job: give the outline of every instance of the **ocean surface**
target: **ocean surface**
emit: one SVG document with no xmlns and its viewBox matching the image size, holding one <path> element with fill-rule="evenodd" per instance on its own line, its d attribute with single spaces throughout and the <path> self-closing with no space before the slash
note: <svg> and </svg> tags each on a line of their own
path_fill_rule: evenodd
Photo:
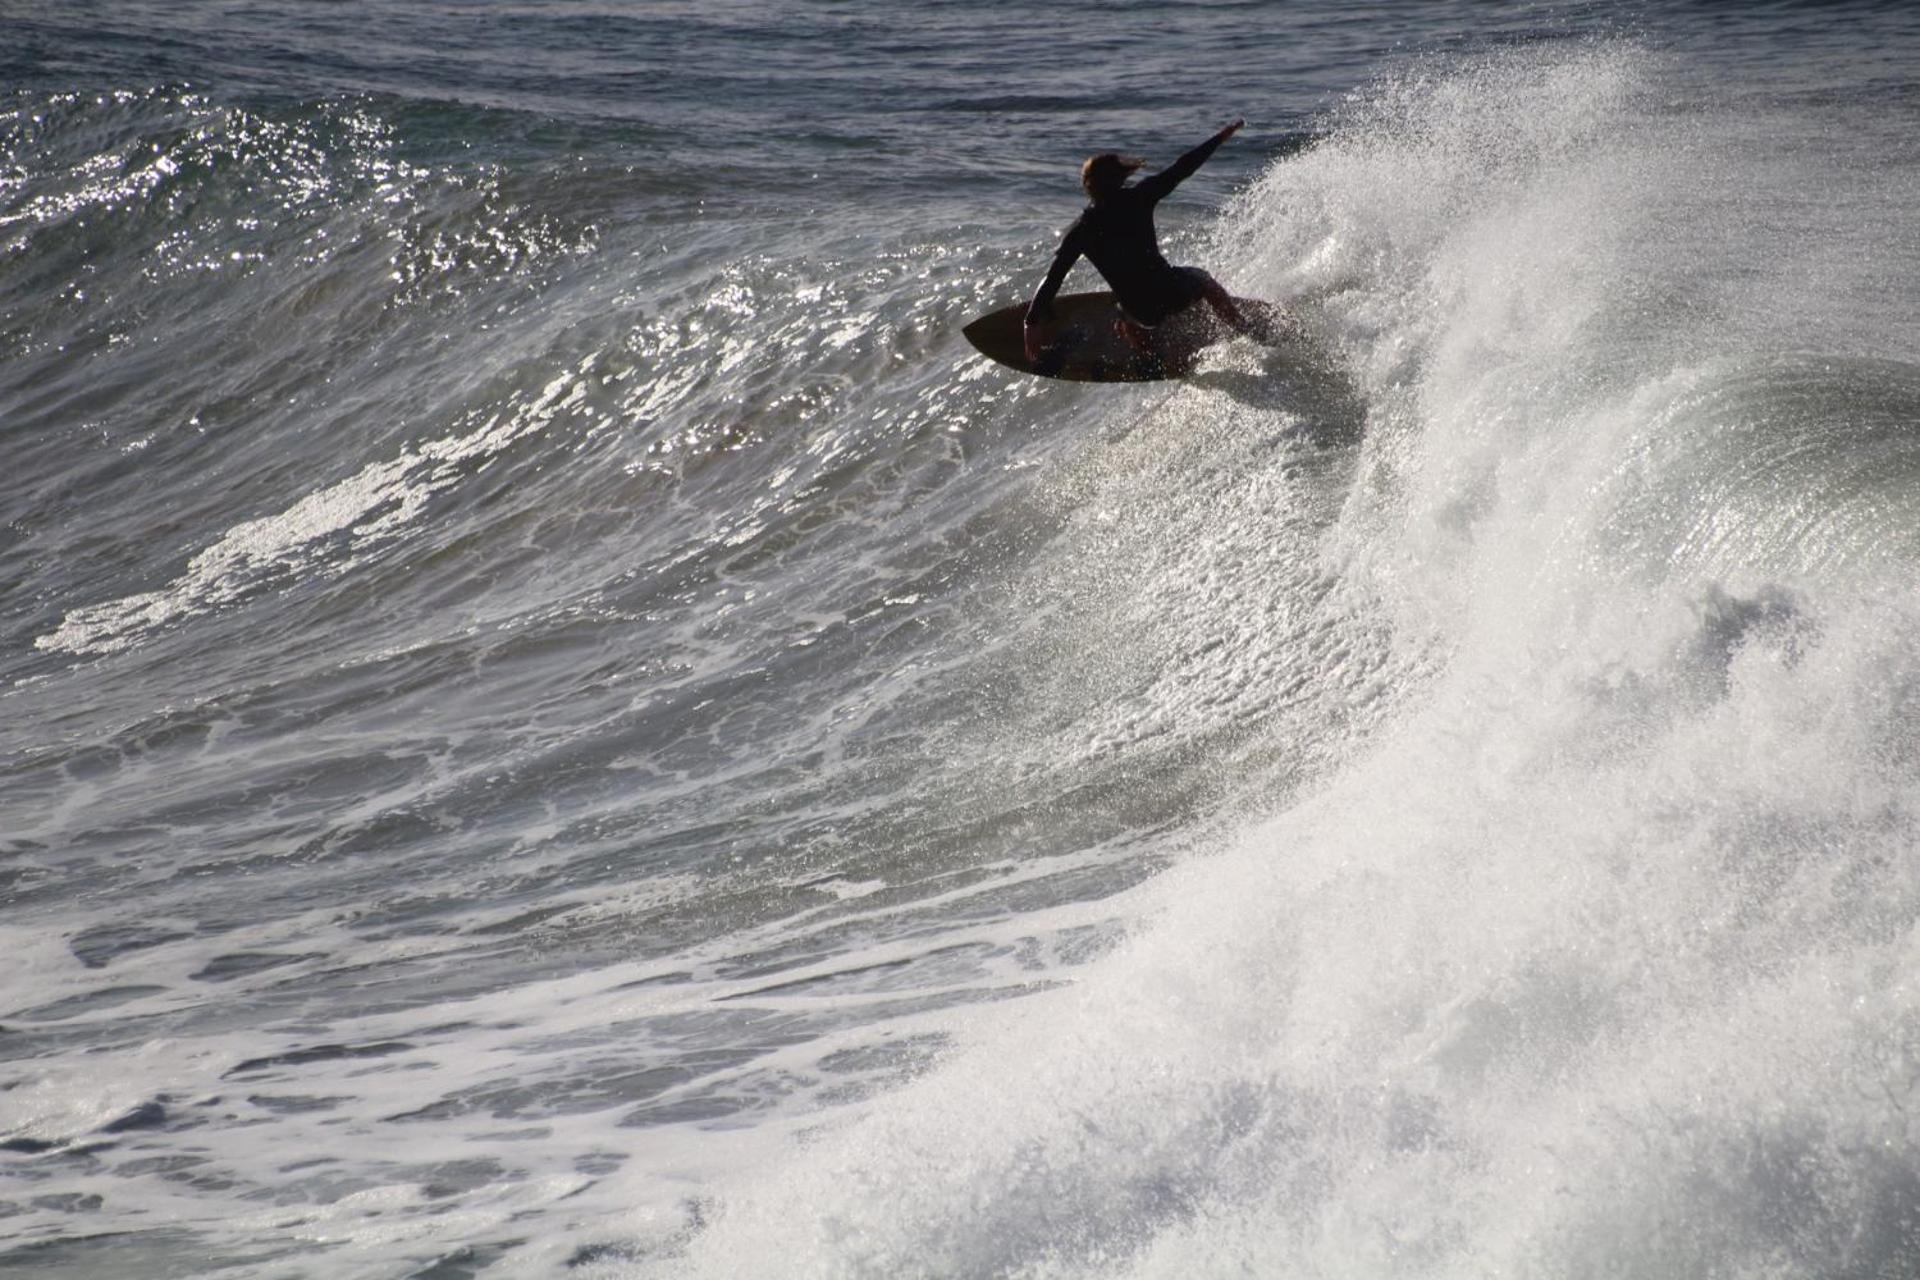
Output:
<svg viewBox="0 0 1920 1280">
<path fill-rule="evenodd" d="M 1920 8 L 1904 4 L 884 3 L 879 0 L 0 0 L 0 1275 L 151 1278 L 928 1277 L 1909 1278 L 1920 1275 Z M 1237 116 L 1248 126 L 1161 209 L 1168 255 L 1296 310 L 1305 338 L 1280 351 L 1226 343 L 1186 383 L 1088 387 L 1026 378 L 976 357 L 959 326 L 1031 293 L 1079 200 L 1079 160 L 1112 148 L 1164 163 Z"/>
</svg>

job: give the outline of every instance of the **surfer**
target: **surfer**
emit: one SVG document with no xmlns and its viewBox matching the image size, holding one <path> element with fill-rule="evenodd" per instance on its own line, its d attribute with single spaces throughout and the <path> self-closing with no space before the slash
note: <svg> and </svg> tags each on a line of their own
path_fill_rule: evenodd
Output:
<svg viewBox="0 0 1920 1280">
<path fill-rule="evenodd" d="M 1151 352 L 1155 327 L 1203 298 L 1233 331 L 1264 341 L 1265 328 L 1247 317 L 1220 283 L 1201 268 L 1172 266 L 1160 252 L 1153 220 L 1154 206 L 1202 165 L 1220 145 L 1240 129 L 1245 121 L 1236 120 L 1165 168 L 1128 187 L 1125 180 L 1146 162 L 1111 152 L 1092 156 L 1081 167 L 1081 182 L 1091 202 L 1066 233 L 1047 274 L 1028 307 L 1022 328 L 1027 358 L 1038 361 L 1053 300 L 1072 266 L 1083 254 L 1108 282 L 1121 308 L 1119 331 L 1137 351 Z"/>
</svg>

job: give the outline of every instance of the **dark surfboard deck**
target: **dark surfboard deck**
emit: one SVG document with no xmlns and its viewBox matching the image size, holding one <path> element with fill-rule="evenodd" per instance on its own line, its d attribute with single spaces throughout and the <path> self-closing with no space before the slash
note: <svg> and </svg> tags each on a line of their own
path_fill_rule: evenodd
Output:
<svg viewBox="0 0 1920 1280">
<path fill-rule="evenodd" d="M 996 311 L 966 324 L 963 333 L 976 349 L 993 360 L 1020 371 L 1066 380 L 1097 382 L 1137 382 L 1182 377 L 1192 371 L 1203 349 L 1232 335 L 1205 304 L 1197 304 L 1156 329 L 1152 354 L 1137 351 L 1115 327 L 1120 314 L 1111 292 L 1093 292 L 1056 296 L 1039 361 L 1028 360 L 1024 348 L 1025 302 Z M 1280 309 L 1260 300 L 1236 298 L 1245 315 L 1256 316 L 1275 333 L 1285 324 Z"/>
</svg>

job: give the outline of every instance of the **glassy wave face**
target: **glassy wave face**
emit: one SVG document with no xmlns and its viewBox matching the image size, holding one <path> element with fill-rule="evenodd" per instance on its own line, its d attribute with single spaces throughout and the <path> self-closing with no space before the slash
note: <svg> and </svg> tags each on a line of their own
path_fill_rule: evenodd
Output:
<svg viewBox="0 0 1920 1280">
<path fill-rule="evenodd" d="M 1920 551 L 1920 25 L 1901 8 L 1684 9 L 1622 25 L 1590 9 L 1481 11 L 1467 36 L 1428 10 L 1122 6 L 1035 35 L 1001 4 L 747 10 L 575 5 L 117 9 L 23 19 L 0 119 L 0 1266 L 53 1276 L 1907 1276 L 1920 1266 Z M 1166 160 L 1236 114 L 1254 122 L 1162 212 L 1170 255 L 1297 311 L 1307 340 L 1280 352 L 1229 343 L 1180 385 L 1090 388 L 1025 379 L 973 356 L 958 326 L 1031 290 L 1073 206 L 1079 154 L 1112 145 Z"/>
</svg>

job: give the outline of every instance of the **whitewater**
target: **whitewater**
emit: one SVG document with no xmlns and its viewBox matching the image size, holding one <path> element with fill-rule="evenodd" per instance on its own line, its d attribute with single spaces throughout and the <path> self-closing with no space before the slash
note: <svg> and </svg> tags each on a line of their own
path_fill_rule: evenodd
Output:
<svg viewBox="0 0 1920 1280">
<path fill-rule="evenodd" d="M 1920 25 L 1901 8 L 1504 9 L 1481 16 L 1213 5 L 1061 15 L 1054 42 L 991 33 L 1002 6 L 746 11 L 560 4 L 460 26 L 459 6 L 163 13 L 73 28 L 35 18 L 0 128 L 0 1269 L 47 1276 L 1905 1277 L 1920 1274 L 1920 85 Z M 975 357 L 958 325 L 1031 290 L 1065 221 L 1084 137 L 1167 158 L 1237 113 L 1251 124 L 1161 220 L 1171 256 L 1295 310 L 1309 340 L 1282 352 L 1225 344 L 1184 384 L 1087 388 L 1025 378 Z M 1168 67 L 1252 44 L 1219 81 L 1152 98 Z M 1107 38 L 1142 59 L 1112 85 L 1054 60 Z"/>
</svg>

